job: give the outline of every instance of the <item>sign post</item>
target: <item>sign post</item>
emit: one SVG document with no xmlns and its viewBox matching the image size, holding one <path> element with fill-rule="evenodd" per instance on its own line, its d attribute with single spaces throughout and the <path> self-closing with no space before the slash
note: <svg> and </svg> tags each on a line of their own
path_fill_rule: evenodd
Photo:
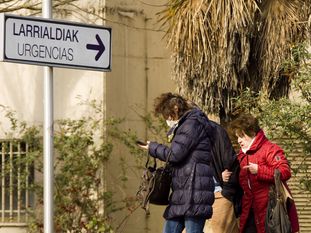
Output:
<svg viewBox="0 0 311 233">
<path fill-rule="evenodd" d="M 53 121 L 53 66 L 59 67 L 103 71 L 111 71 L 111 29 L 96 25 L 89 25 L 56 20 L 52 20 L 52 7 L 51 0 L 42 0 L 43 6 L 42 11 L 44 18 L 30 17 L 24 17 L 6 14 L 0 14 L 0 61 L 12 62 L 45 66 L 44 69 L 44 105 L 44 162 L 44 233 L 54 233 L 54 227 L 53 218 L 54 214 L 53 197 L 54 171 L 53 137 L 54 132 Z"/>
<path fill-rule="evenodd" d="M 43 84 L 44 96 L 44 116 L 43 133 L 44 143 L 43 147 L 44 151 L 43 159 L 44 189 L 44 233 L 54 233 L 54 205 L 53 198 L 54 190 L 53 186 L 54 180 L 54 132 L 53 122 L 54 120 L 53 107 L 53 67 L 44 66 L 44 80 Z M 43 17 L 48 18 L 52 18 L 52 0 L 43 0 L 42 11 Z"/>
</svg>

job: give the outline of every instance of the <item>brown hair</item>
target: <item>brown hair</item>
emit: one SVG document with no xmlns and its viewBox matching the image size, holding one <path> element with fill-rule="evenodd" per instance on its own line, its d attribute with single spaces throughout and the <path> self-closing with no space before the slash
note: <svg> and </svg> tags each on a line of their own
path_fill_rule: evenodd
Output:
<svg viewBox="0 0 311 233">
<path fill-rule="evenodd" d="M 187 102 L 182 96 L 168 92 L 169 93 L 164 93 L 162 94 L 154 100 L 154 112 L 156 116 L 162 115 L 166 120 L 169 116 L 180 118 L 187 110 L 191 109 L 191 108 L 189 104 Z M 177 113 L 175 107 L 176 105 L 178 109 Z"/>
<path fill-rule="evenodd" d="M 230 126 L 234 134 L 235 134 L 238 136 L 244 136 L 244 134 L 245 134 L 250 137 L 255 137 L 256 135 L 260 130 L 259 122 L 258 122 L 257 118 L 256 118 L 250 114 L 246 113 L 242 113 L 233 121 L 231 122 Z"/>
</svg>

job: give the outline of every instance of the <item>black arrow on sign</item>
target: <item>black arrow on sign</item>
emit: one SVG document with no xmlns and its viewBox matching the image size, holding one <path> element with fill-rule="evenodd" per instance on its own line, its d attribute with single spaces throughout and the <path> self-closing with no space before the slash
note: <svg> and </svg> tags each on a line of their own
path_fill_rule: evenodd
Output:
<svg viewBox="0 0 311 233">
<path fill-rule="evenodd" d="M 98 34 L 96 34 L 96 39 L 98 43 L 99 44 L 87 44 L 86 47 L 87 49 L 92 50 L 98 50 L 98 52 L 95 57 L 96 62 L 97 61 L 105 50 L 105 47 L 103 43 Z"/>
</svg>

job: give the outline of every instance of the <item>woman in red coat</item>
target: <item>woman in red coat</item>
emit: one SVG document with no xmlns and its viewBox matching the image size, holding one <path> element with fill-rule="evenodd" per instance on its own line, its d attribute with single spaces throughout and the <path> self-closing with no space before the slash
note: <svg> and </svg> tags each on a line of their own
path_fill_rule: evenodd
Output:
<svg viewBox="0 0 311 233">
<path fill-rule="evenodd" d="M 238 157 L 240 164 L 240 174 L 239 181 L 244 193 L 242 200 L 242 212 L 240 218 L 240 233 L 265 233 L 265 220 L 270 186 L 274 181 L 274 170 L 279 169 L 281 175 L 280 177 L 283 182 L 286 182 L 291 176 L 290 167 L 282 149 L 277 145 L 269 141 L 265 136 L 264 132 L 259 128 L 258 120 L 251 115 L 247 114 L 243 114 L 233 121 L 231 125 L 234 132 L 238 138 L 238 142 L 241 148 Z M 296 209 L 291 206 L 289 212 L 292 228 L 292 232 L 299 232 L 299 227 Z"/>
</svg>

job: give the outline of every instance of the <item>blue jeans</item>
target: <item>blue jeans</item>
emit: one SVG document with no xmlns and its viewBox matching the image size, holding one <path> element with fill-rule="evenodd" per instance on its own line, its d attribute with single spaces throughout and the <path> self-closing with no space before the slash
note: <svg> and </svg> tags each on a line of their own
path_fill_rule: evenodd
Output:
<svg viewBox="0 0 311 233">
<path fill-rule="evenodd" d="M 193 217 L 187 217 L 183 218 L 179 218 L 168 220 L 166 220 L 163 231 L 163 233 L 182 233 L 183 229 L 186 228 L 186 232 L 189 233 L 203 233 L 203 231 L 206 219 L 205 218 Z"/>
</svg>

